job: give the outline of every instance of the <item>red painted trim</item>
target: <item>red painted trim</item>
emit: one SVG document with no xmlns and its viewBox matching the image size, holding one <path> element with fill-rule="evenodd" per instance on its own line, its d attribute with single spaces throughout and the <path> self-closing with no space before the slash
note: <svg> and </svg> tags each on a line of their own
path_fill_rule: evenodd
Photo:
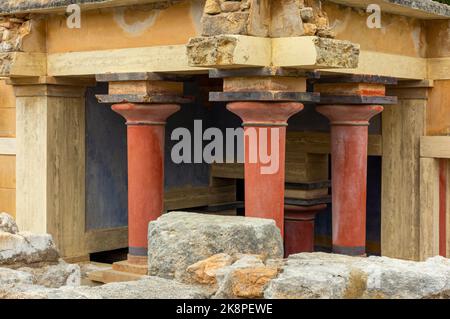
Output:
<svg viewBox="0 0 450 319">
<path fill-rule="evenodd" d="M 447 202 L 446 198 L 447 192 L 447 160 L 441 159 L 439 163 L 439 254 L 444 257 L 446 257 L 447 246 L 446 239 L 446 220 Z"/>
</svg>

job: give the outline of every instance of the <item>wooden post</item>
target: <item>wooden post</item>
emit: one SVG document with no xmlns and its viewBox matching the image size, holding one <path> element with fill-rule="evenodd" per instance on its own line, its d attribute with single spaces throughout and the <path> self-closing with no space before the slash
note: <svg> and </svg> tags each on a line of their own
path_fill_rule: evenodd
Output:
<svg viewBox="0 0 450 319">
<path fill-rule="evenodd" d="M 382 114 L 382 137 L 383 145 L 381 223 L 381 252 L 383 256 L 413 260 L 420 260 L 421 206 L 420 139 L 426 132 L 426 113 L 429 83 L 423 82 L 413 82 L 388 90 L 389 94 L 394 94 L 398 96 L 398 104 L 385 107 L 385 111 Z"/>
<path fill-rule="evenodd" d="M 85 218 L 85 83 L 78 81 L 66 81 L 62 83 L 50 78 L 40 78 L 27 80 L 21 79 L 16 82 L 12 79 L 16 97 L 17 119 L 17 195 L 16 202 L 17 208 L 16 219 L 21 230 L 39 233 L 50 233 L 53 237 L 62 256 L 69 257 L 75 257 L 86 255 L 84 244 Z"/>
</svg>

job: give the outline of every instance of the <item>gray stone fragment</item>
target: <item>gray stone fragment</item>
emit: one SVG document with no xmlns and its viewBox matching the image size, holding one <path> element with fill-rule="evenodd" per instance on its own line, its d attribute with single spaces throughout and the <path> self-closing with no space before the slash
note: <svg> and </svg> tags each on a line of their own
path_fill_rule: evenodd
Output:
<svg viewBox="0 0 450 319">
<path fill-rule="evenodd" d="M 216 254 L 223 253 L 234 255 L 239 253 L 263 255 L 269 258 L 280 258 L 283 254 L 283 246 L 280 232 L 273 220 L 230 216 L 223 216 L 178 212 L 174 212 L 164 215 L 157 220 L 149 224 L 149 274 L 167 278 L 175 278 L 181 280 L 187 279 L 186 270 L 188 266 Z"/>
</svg>

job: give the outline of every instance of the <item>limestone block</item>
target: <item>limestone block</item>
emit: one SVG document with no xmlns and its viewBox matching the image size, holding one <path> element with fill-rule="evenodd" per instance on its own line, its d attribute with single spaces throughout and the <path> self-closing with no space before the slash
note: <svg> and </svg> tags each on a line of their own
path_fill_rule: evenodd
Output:
<svg viewBox="0 0 450 319">
<path fill-rule="evenodd" d="M 148 256 L 149 274 L 167 278 L 172 278 L 189 281 L 191 278 L 186 270 L 190 266 L 213 255 L 223 253 L 233 256 L 239 253 L 264 255 L 270 258 L 280 258 L 283 254 L 283 245 L 280 233 L 273 220 L 230 216 L 219 216 L 180 212 L 173 212 L 162 216 L 149 224 L 149 244 Z"/>
<path fill-rule="evenodd" d="M 367 258 L 318 253 L 305 253 L 290 256 L 283 267 L 279 276 L 268 284 L 264 294 L 265 298 L 312 299 L 344 299 L 349 298 L 388 299 L 450 298 L 450 260 L 442 257 L 431 258 L 424 262 L 415 262 L 375 256 Z"/>
<path fill-rule="evenodd" d="M 6 232 L 11 234 L 15 234 L 19 232 L 18 226 L 17 225 L 12 216 L 11 216 L 6 213 L 0 213 L 0 232 Z"/>
</svg>

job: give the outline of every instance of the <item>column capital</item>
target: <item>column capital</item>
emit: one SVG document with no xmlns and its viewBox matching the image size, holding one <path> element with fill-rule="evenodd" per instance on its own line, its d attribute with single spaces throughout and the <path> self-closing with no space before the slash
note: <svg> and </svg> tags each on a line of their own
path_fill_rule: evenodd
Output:
<svg viewBox="0 0 450 319">
<path fill-rule="evenodd" d="M 16 97 L 34 97 L 41 96 L 64 97 L 83 97 L 87 86 L 95 86 L 95 80 L 88 78 L 82 78 L 60 77 L 62 78 L 43 76 L 39 76 L 37 77 L 31 77 L 9 78 L 6 83 L 13 86 Z"/>
<path fill-rule="evenodd" d="M 369 126 L 369 120 L 376 115 L 382 112 L 384 108 L 380 105 L 324 105 L 316 108 L 317 112 L 327 117 L 330 121 L 330 125 L 357 126 Z"/>
<path fill-rule="evenodd" d="M 121 104 L 115 104 L 112 106 L 112 110 L 123 116 L 127 120 L 126 125 L 165 125 L 168 117 L 174 113 L 180 110 L 180 106 L 177 104 L 146 104 L 125 103 Z"/>
<path fill-rule="evenodd" d="M 240 117 L 243 121 L 243 126 L 287 126 L 287 120 L 293 115 L 301 111 L 304 107 L 302 103 L 292 102 L 232 102 L 227 104 L 227 109 Z"/>
</svg>

